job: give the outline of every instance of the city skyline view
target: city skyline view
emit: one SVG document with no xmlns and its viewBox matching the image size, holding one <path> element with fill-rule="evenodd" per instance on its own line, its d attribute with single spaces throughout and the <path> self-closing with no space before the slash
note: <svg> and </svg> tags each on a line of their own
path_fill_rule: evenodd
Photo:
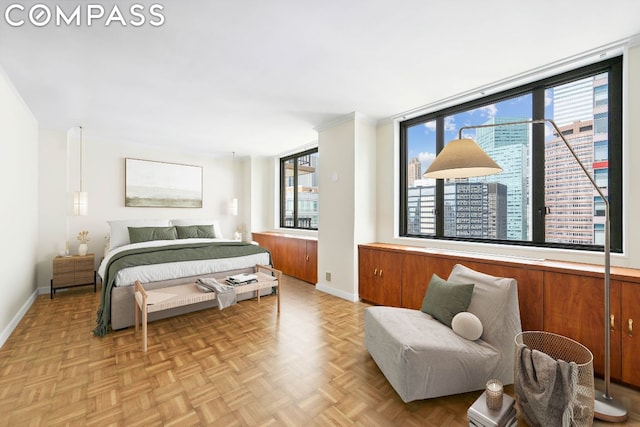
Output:
<svg viewBox="0 0 640 427">
<path fill-rule="evenodd" d="M 473 139 L 504 169 L 500 174 L 463 180 L 445 180 L 444 235 L 452 237 L 469 237 L 521 241 L 532 240 L 531 163 L 532 137 L 530 123 L 510 126 L 470 129 L 463 130 L 463 137 Z M 550 125 L 545 124 L 545 153 L 544 176 L 545 189 L 544 214 L 545 241 L 575 244 L 601 244 L 603 231 L 603 203 L 569 151 Z M 608 182 L 608 77 L 606 73 L 545 89 L 545 118 L 554 120 L 567 140 L 605 194 Z M 407 215 L 408 233 L 420 235 L 435 235 L 435 190 L 436 180 L 423 179 L 422 175 L 436 156 L 436 121 L 432 120 L 407 127 Z M 532 120 L 532 94 L 528 93 L 477 108 L 443 117 L 444 143 L 458 138 L 458 130 L 464 126 L 503 123 Z M 500 184 L 506 189 L 506 201 L 489 206 L 486 187 L 482 197 L 479 192 L 475 202 L 468 200 L 469 187 L 458 186 L 458 195 L 451 195 L 453 182 Z M 506 236 L 504 230 L 495 222 L 506 222 Z M 477 206 L 474 213 L 468 206 L 474 202 Z M 484 200 L 481 210 L 479 200 Z M 469 234 L 470 228 L 477 232 Z"/>
</svg>

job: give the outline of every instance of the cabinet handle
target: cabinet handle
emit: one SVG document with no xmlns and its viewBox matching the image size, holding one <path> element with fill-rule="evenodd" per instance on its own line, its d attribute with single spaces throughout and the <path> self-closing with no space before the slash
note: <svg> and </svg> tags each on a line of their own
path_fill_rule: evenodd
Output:
<svg viewBox="0 0 640 427">
<path fill-rule="evenodd" d="M 628 319 L 628 334 L 629 336 L 633 336 L 633 319 Z"/>
<path fill-rule="evenodd" d="M 615 317 L 612 313 L 610 316 L 610 329 L 612 333 L 615 329 Z"/>
<path fill-rule="evenodd" d="M 377 270 L 378 272 L 377 268 L 375 269 L 374 270 L 374 276 L 377 276 Z"/>
<path fill-rule="evenodd" d="M 382 277 L 383 273 L 383 271 L 381 268 L 379 272 L 379 277 Z"/>
<path fill-rule="evenodd" d="M 306 260 L 308 263 L 309 259 L 309 257 L 307 254 L 306 256 Z"/>
</svg>

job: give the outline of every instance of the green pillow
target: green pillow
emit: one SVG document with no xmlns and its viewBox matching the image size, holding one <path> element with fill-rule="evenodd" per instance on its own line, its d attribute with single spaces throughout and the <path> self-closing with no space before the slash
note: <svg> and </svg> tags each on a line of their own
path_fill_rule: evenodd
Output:
<svg viewBox="0 0 640 427">
<path fill-rule="evenodd" d="M 130 243 L 136 243 L 157 240 L 175 240 L 177 237 L 176 227 L 128 227 Z"/>
<path fill-rule="evenodd" d="M 215 238 L 213 227 L 213 225 L 192 225 L 190 226 L 175 226 L 177 233 L 178 239 L 199 238 Z"/>
<path fill-rule="evenodd" d="M 448 282 L 441 278 L 437 274 L 433 274 L 423 301 L 421 311 L 429 314 L 442 323 L 450 327 L 454 316 L 461 312 L 467 311 L 472 295 L 474 284 L 460 284 Z"/>
</svg>

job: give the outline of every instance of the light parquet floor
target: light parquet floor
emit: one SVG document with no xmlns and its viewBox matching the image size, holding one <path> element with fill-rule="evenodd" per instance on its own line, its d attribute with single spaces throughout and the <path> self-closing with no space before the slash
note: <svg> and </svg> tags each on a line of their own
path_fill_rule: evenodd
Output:
<svg viewBox="0 0 640 427">
<path fill-rule="evenodd" d="M 53 301 L 46 295 L 40 296 L 0 351 L 0 426 L 68 425 L 73 426 L 161 426 L 215 425 L 226 426 L 322 426 L 328 425 L 391 426 L 467 426 L 466 410 L 481 393 L 477 392 L 404 404 L 395 393 L 366 351 L 363 341 L 363 303 L 352 303 L 315 290 L 313 286 L 285 276 L 282 285 L 282 311 L 277 317 L 274 297 L 245 301 L 222 311 L 213 309 L 149 323 L 149 352 L 141 352 L 141 336 L 135 334 L 133 327 L 98 338 L 91 336 L 99 296 L 85 287 L 58 293 Z M 612 391 L 630 407 L 630 421 L 624 425 L 640 425 L 640 393 L 613 384 Z"/>
</svg>

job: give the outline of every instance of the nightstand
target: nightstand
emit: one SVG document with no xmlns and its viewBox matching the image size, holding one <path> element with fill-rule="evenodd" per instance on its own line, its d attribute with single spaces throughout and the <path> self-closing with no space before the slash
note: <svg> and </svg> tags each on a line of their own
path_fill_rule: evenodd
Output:
<svg viewBox="0 0 640 427">
<path fill-rule="evenodd" d="M 93 285 L 96 293 L 96 286 L 95 261 L 94 254 L 91 253 L 83 256 L 78 255 L 62 257 L 58 256 L 53 259 L 53 277 L 51 281 L 50 297 L 52 300 L 57 289 L 69 288 L 78 286 Z"/>
</svg>

